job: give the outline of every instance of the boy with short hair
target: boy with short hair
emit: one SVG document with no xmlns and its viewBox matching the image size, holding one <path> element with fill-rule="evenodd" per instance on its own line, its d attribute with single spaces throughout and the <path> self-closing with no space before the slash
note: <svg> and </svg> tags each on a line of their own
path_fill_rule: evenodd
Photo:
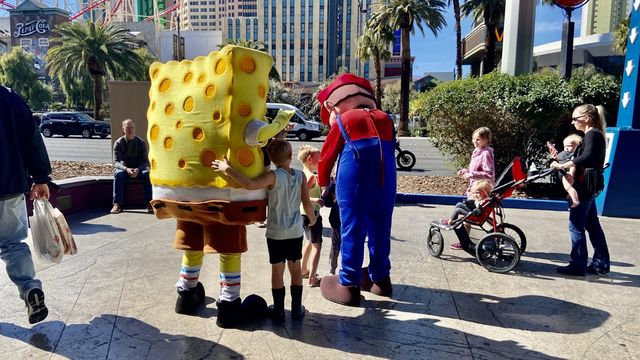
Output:
<svg viewBox="0 0 640 360">
<path fill-rule="evenodd" d="M 271 316 L 274 321 L 281 323 L 285 320 L 284 306 L 285 290 L 283 277 L 286 263 L 291 276 L 291 315 L 293 320 L 300 320 L 304 315 L 305 309 L 302 305 L 302 276 L 300 262 L 302 255 L 303 225 L 300 210 L 301 202 L 308 215 L 311 226 L 317 221 L 309 196 L 306 177 L 302 171 L 290 167 L 292 156 L 292 148 L 289 142 L 283 139 L 275 139 L 267 145 L 267 151 L 276 168 L 254 179 L 248 178 L 231 167 L 227 159 L 213 161 L 212 168 L 222 172 L 237 182 L 243 187 L 252 190 L 267 187 L 268 201 L 267 226 L 266 233 L 270 262 L 272 266 L 272 293 L 275 305 L 270 306 Z"/>
</svg>

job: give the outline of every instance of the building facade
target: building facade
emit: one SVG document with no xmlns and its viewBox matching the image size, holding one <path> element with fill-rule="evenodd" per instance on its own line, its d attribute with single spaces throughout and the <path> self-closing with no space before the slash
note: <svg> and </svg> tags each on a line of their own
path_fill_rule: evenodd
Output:
<svg viewBox="0 0 640 360">
<path fill-rule="evenodd" d="M 181 28 L 188 30 L 223 30 L 227 25 L 228 19 L 256 18 L 257 14 L 257 6 L 258 0 L 177 0 L 181 5 L 179 9 L 180 23 Z M 244 19 L 241 24 L 245 24 Z"/>
<path fill-rule="evenodd" d="M 24 50 L 34 55 L 34 66 L 40 76 L 46 76 L 46 66 L 45 57 L 53 39 L 60 36 L 53 31 L 56 25 L 69 21 L 69 14 L 65 11 L 61 9 L 44 7 L 28 0 L 26 0 L 10 11 L 10 21 L 11 47 L 19 46 Z"/>
<path fill-rule="evenodd" d="M 621 21 L 627 19 L 631 8 L 630 0 L 590 0 L 582 9 L 581 32 L 582 37 L 595 34 L 602 34 L 612 32 Z"/>
<path fill-rule="evenodd" d="M 275 60 L 275 65 L 283 82 L 306 84 L 321 82 L 342 68 L 369 78 L 369 66 L 361 62 L 356 56 L 356 41 L 366 20 L 371 13 L 371 4 L 376 0 L 181 0 L 180 15 L 180 29 L 191 30 L 218 30 L 222 32 L 223 40 L 240 41 L 245 40 L 262 42 Z"/>
</svg>

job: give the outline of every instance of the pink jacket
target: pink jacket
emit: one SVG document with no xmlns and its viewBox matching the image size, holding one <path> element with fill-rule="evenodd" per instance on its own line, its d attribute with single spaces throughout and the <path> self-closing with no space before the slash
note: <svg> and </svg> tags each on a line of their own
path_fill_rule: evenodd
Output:
<svg viewBox="0 0 640 360">
<path fill-rule="evenodd" d="M 471 175 L 469 184 L 465 193 L 467 195 L 469 195 L 472 184 L 476 181 L 482 179 L 486 179 L 493 185 L 495 181 L 494 150 L 488 146 L 481 148 L 475 148 L 472 154 L 471 160 L 468 168 L 463 170 L 463 174 L 467 173 Z"/>
</svg>

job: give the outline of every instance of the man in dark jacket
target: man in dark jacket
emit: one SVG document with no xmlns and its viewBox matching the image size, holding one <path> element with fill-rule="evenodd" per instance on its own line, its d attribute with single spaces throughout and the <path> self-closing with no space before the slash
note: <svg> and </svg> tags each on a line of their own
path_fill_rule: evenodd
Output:
<svg viewBox="0 0 640 360">
<path fill-rule="evenodd" d="M 127 119 L 122 122 L 122 127 L 124 135 L 115 141 L 113 153 L 115 171 L 114 171 L 113 194 L 113 207 L 110 214 L 116 214 L 122 212 L 122 205 L 124 201 L 124 194 L 126 179 L 139 178 L 143 183 L 144 194 L 147 212 L 153 212 L 150 202 L 152 197 L 152 189 L 149 177 L 149 164 L 147 147 L 144 141 L 140 137 L 136 136 L 134 123 L 131 119 Z"/>
<path fill-rule="evenodd" d="M 30 251 L 27 245 L 22 241 L 28 237 L 27 215 L 25 199 L 25 193 L 30 193 L 30 198 L 49 198 L 49 189 L 47 184 L 50 180 L 51 167 L 43 141 L 29 109 L 21 96 L 0 85 L 0 258 L 5 262 L 8 276 L 18 286 L 20 298 L 24 300 L 28 311 L 29 323 L 33 324 L 44 320 L 49 313 L 45 304 L 41 281 L 35 278 L 35 270 Z"/>
</svg>

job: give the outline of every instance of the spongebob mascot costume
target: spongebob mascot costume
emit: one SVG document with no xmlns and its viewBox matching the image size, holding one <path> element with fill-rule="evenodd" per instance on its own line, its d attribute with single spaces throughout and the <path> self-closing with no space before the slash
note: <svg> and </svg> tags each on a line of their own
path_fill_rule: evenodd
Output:
<svg viewBox="0 0 640 360">
<path fill-rule="evenodd" d="M 220 253 L 220 291 L 217 306 L 217 325 L 224 328 L 236 327 L 266 315 L 266 301 L 257 295 L 250 295 L 241 302 L 241 254 L 247 251 L 246 225 L 264 220 L 266 216 L 266 190 L 245 190 L 225 175 L 212 169 L 211 162 L 226 157 L 234 168 L 253 179 L 264 173 L 262 146 L 286 126 L 293 112 L 281 111 L 270 124 L 265 120 L 266 100 L 269 84 L 268 74 L 272 66 L 272 57 L 266 53 L 238 46 L 229 45 L 207 56 L 184 61 L 152 64 L 150 68 L 151 86 L 149 93 L 150 103 L 147 114 L 149 147 L 150 177 L 153 188 L 152 206 L 158 219 L 173 218 L 177 220 L 174 248 L 184 251 L 179 279 L 176 285 L 178 294 L 175 311 L 181 314 L 195 314 L 204 303 L 205 293 L 203 285 L 198 281 L 204 254 Z"/>
</svg>

